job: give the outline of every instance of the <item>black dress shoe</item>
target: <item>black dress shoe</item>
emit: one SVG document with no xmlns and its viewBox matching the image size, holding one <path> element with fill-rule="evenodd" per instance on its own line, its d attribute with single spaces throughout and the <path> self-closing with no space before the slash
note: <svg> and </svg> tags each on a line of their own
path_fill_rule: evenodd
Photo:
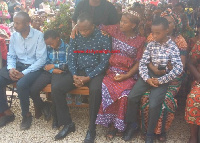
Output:
<svg viewBox="0 0 200 143">
<path fill-rule="evenodd" d="M 125 141 L 129 141 L 133 138 L 134 134 L 138 131 L 138 127 L 136 128 L 128 127 L 124 134 L 122 139 Z"/>
<path fill-rule="evenodd" d="M 44 114 L 44 118 L 47 122 L 48 121 L 51 119 L 51 113 L 50 104 L 47 102 L 43 103 L 45 104 L 41 111 L 42 111 L 43 116 Z"/>
<path fill-rule="evenodd" d="M 6 124 L 7 124 L 14 121 L 15 117 L 15 115 L 13 114 L 11 115 L 5 115 L 0 118 L 0 128 L 6 126 Z"/>
<path fill-rule="evenodd" d="M 68 125 L 65 125 L 61 131 L 55 136 L 55 140 L 59 140 L 65 138 L 69 133 L 74 132 L 75 132 L 75 125 L 72 121 L 72 123 Z"/>
<path fill-rule="evenodd" d="M 94 143 L 95 138 L 96 134 L 96 131 L 92 131 L 88 130 L 86 136 L 84 140 L 84 143 Z"/>
<path fill-rule="evenodd" d="M 23 117 L 20 127 L 21 130 L 26 130 L 30 128 L 32 121 L 32 116 L 30 115 L 31 116 L 27 116 Z"/>
<path fill-rule="evenodd" d="M 153 143 L 154 137 L 155 136 L 146 136 L 146 138 L 145 143 Z"/>
</svg>

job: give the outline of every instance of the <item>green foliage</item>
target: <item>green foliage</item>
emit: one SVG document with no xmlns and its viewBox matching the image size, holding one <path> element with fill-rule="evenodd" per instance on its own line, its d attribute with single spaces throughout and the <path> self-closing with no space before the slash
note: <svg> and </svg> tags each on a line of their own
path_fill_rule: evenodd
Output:
<svg viewBox="0 0 200 143">
<path fill-rule="evenodd" d="M 72 23 L 71 16 L 72 18 L 72 13 L 70 9 L 70 5 L 68 4 L 61 4 L 59 10 L 60 10 L 53 19 L 50 20 L 50 22 L 46 22 L 45 20 L 44 25 L 43 32 L 44 30 L 44 32 L 49 29 L 55 30 L 60 33 L 61 38 L 67 43 L 69 43 L 70 35 L 72 28 Z"/>
</svg>

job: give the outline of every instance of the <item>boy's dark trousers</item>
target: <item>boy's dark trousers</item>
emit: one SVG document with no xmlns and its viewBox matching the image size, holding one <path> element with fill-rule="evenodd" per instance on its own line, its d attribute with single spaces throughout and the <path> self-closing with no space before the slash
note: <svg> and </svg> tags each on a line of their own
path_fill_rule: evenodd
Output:
<svg viewBox="0 0 200 143">
<path fill-rule="evenodd" d="M 128 124 L 133 123 L 137 123 L 137 118 L 138 108 L 141 101 L 141 97 L 143 96 L 146 91 L 150 90 L 149 99 L 149 114 L 148 125 L 147 134 L 153 134 L 158 121 L 162 104 L 165 98 L 166 93 L 168 88 L 168 84 L 162 84 L 157 87 L 153 87 L 151 86 L 140 77 L 129 94 L 128 97 L 128 104 L 126 116 L 126 121 Z M 152 71 L 149 71 L 149 76 L 151 77 L 158 78 L 158 76 L 154 75 Z"/>
</svg>

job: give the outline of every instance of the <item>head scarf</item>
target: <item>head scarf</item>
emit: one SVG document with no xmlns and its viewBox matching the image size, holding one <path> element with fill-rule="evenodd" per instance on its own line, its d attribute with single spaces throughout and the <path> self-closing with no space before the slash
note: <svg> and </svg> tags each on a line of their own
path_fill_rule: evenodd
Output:
<svg viewBox="0 0 200 143">
<path fill-rule="evenodd" d="M 172 12 L 173 11 L 169 8 L 166 10 L 162 13 L 161 12 L 161 17 L 169 16 L 174 20 L 175 28 L 173 35 L 174 33 L 174 36 L 177 36 L 181 33 L 182 29 L 182 25 L 181 18 L 179 16 Z"/>
</svg>

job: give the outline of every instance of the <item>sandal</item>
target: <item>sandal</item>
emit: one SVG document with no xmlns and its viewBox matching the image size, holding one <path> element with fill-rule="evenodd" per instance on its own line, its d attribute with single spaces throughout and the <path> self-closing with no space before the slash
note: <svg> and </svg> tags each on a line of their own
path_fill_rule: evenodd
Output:
<svg viewBox="0 0 200 143">
<path fill-rule="evenodd" d="M 112 140 L 116 135 L 118 131 L 117 129 L 115 129 L 108 131 L 108 132 L 106 136 L 107 141 L 108 140 Z"/>
<path fill-rule="evenodd" d="M 158 135 L 158 140 L 161 142 L 166 142 L 166 133 L 162 133 Z"/>
</svg>

